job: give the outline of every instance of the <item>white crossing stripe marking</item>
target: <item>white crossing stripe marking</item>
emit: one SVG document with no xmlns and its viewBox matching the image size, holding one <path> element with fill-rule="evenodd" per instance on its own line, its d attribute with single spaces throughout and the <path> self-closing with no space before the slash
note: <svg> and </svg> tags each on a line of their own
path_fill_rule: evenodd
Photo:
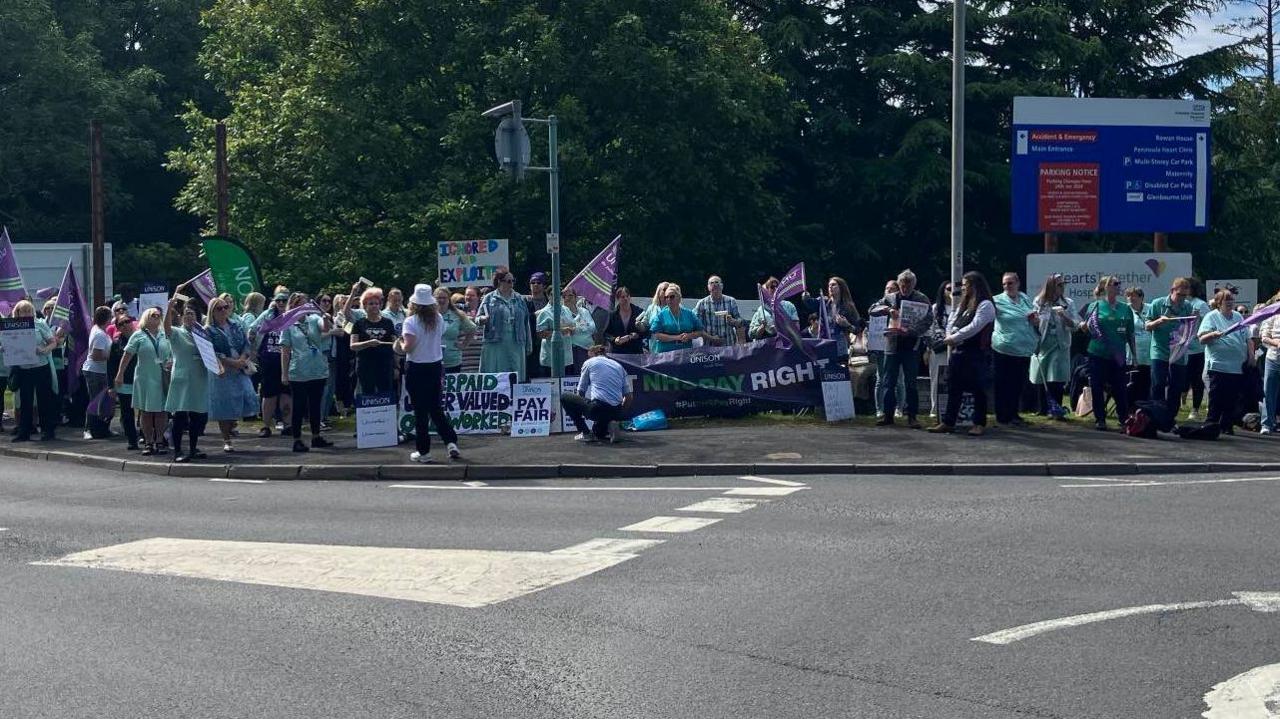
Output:
<svg viewBox="0 0 1280 719">
<path fill-rule="evenodd" d="M 730 490 L 735 488 L 722 486 L 714 487 L 572 487 L 546 486 L 493 486 L 473 487 L 453 485 L 388 484 L 388 488 L 412 489 L 447 490 L 511 491 L 619 491 L 623 492 L 638 491 L 653 491 L 657 492 L 672 491 L 696 491 L 700 492 Z"/>
<path fill-rule="evenodd" d="M 785 496 L 808 488 L 804 486 L 790 487 L 772 486 L 774 487 L 756 487 L 734 488 L 724 492 L 725 495 L 766 497 Z"/>
<path fill-rule="evenodd" d="M 1201 716 L 1207 719 L 1274 719 L 1280 715 L 1280 663 L 1255 668 L 1216 685 L 1203 699 L 1208 709 Z"/>
<path fill-rule="evenodd" d="M 629 539 L 617 538 L 596 538 L 580 544 L 553 551 L 550 554 L 636 554 L 644 550 L 663 543 L 666 540 L 641 539 L 633 538 Z"/>
<path fill-rule="evenodd" d="M 220 478 L 210 478 L 209 482 L 234 483 L 263 484 L 268 482 L 268 480 L 256 479 L 242 479 Z"/>
<path fill-rule="evenodd" d="M 721 513 L 729 514 L 743 512 L 759 505 L 769 500 L 736 499 L 732 498 L 714 498 L 679 508 L 675 511 L 694 512 Z"/>
<path fill-rule="evenodd" d="M 578 579 L 636 557 L 633 553 L 619 551 L 620 544 L 605 552 L 578 551 L 564 553 L 548 552 L 366 547 L 284 543 L 153 538 L 78 553 L 35 565 L 100 569 L 334 592 L 473 608 L 486 606 Z"/>
<path fill-rule="evenodd" d="M 694 531 L 721 521 L 721 519 L 715 519 L 691 517 L 678 517 L 658 516 L 630 525 L 620 528 L 620 531 L 675 533 Z"/>
<path fill-rule="evenodd" d="M 479 481 L 468 481 L 463 483 L 469 487 L 475 488 L 480 487 L 485 487 L 489 485 L 485 482 Z"/>
<path fill-rule="evenodd" d="M 1125 484 L 1061 484 L 1060 488 L 1120 488 L 1162 486 L 1196 485 L 1205 484 L 1225 484 L 1280 481 L 1280 477 L 1255 477 L 1251 478 L 1235 478 L 1165 481 L 1141 481 Z"/>
<path fill-rule="evenodd" d="M 739 477 L 739 479 L 750 481 L 772 484 L 783 486 L 796 487 L 807 486 L 802 483 L 786 480 L 776 479 L 749 475 Z"/>
</svg>

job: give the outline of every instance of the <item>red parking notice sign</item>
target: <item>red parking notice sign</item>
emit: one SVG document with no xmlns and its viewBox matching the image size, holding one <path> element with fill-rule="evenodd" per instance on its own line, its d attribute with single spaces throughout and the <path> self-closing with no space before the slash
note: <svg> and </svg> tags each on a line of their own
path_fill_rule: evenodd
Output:
<svg viewBox="0 0 1280 719">
<path fill-rule="evenodd" d="M 1099 163 L 1041 163 L 1039 167 L 1039 226 L 1041 232 L 1070 232 L 1097 231 L 1099 226 L 1100 168 Z"/>
</svg>

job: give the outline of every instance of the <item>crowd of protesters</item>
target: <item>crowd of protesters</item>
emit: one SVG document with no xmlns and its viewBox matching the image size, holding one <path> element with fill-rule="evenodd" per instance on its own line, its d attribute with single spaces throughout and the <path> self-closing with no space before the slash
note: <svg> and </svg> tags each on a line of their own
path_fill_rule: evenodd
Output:
<svg viewBox="0 0 1280 719">
<path fill-rule="evenodd" d="M 442 375 L 466 371 L 515 373 L 520 381 L 549 376 L 555 363 L 580 378 L 580 393 L 563 404 L 585 442 L 611 439 L 629 397 L 621 367 L 607 356 L 742 344 L 776 335 L 775 314 L 764 304 L 746 318 L 718 275 L 707 278 L 706 294 L 689 309 L 680 285 L 661 281 L 646 308 L 636 305 L 627 287 L 616 287 L 611 308 L 588 308 L 569 286 L 562 289 L 558 318 L 546 275 L 537 271 L 527 279 L 527 295 L 517 291 L 515 273 L 500 267 L 490 287 L 467 287 L 460 292 L 418 284 L 405 304 L 404 292 L 355 283 L 347 294 L 309 296 L 278 285 L 269 296 L 252 292 L 239 303 L 225 293 L 204 304 L 187 298 L 180 285 L 165 308 L 148 308 L 135 318 L 123 301 L 94 309 L 78 403 L 67 398 L 66 334 L 48 324 L 54 303 L 17 302 L 10 315 L 36 318 L 39 364 L 0 368 L 16 400 L 13 442 L 55 438 L 58 424 L 83 426 L 85 439 L 107 439 L 115 412 L 129 449 L 148 455 L 171 453 L 176 463 L 206 458 L 198 443 L 213 421 L 225 452 L 232 453 L 243 425 L 257 425 L 257 436 L 290 438 L 295 452 L 332 448 L 330 418 L 351 412 L 357 394 L 398 393 L 402 382 L 418 410 L 413 461 L 430 461 L 429 421 L 436 427 L 451 459 L 461 456 L 456 437 L 441 407 Z M 1086 304 L 1066 296 L 1063 276 L 1050 275 L 1033 296 L 1022 291 L 1019 275 L 1005 272 L 995 294 L 981 272 L 966 272 L 956 293 L 944 282 L 932 300 L 918 289 L 915 273 L 904 269 L 862 313 L 845 278 L 830 276 L 819 295 L 781 301 L 779 310 L 811 336 L 835 339 L 840 358 L 866 353 L 874 373 L 875 424 L 923 428 L 916 380 L 923 370 L 930 383 L 930 433 L 956 432 L 965 397 L 971 397 L 969 435 L 986 433 L 989 390 L 997 424 L 1021 426 L 1025 407 L 1056 419 L 1091 411 L 1097 428 L 1106 430 L 1109 407 L 1122 423 L 1136 400 L 1158 401 L 1176 416 L 1189 392 L 1196 422 L 1208 387 L 1208 421 L 1230 434 L 1246 412 L 1264 400 L 1260 431 L 1273 434 L 1280 402 L 1280 321 L 1269 319 L 1245 332 L 1223 332 L 1249 313 L 1226 288 L 1205 302 L 1194 279 L 1176 278 L 1168 294 L 1148 302 L 1142 290 L 1103 276 Z M 1171 351 L 1178 325 L 1194 318 L 1194 332 L 1183 352 Z M 194 335 L 208 339 L 222 371 L 208 372 Z M 885 340 L 869 351 L 870 319 L 884 318 Z M 904 316 L 904 302 L 930 308 Z M 771 292 L 779 281 L 769 276 L 760 285 Z"/>
</svg>

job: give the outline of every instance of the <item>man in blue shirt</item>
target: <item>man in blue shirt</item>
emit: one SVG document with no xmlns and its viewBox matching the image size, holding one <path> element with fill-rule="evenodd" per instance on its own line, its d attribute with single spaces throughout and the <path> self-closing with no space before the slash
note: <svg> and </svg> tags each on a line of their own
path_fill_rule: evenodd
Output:
<svg viewBox="0 0 1280 719">
<path fill-rule="evenodd" d="M 579 432 L 574 439 L 585 442 L 616 441 L 616 421 L 622 417 L 625 409 L 631 402 L 632 394 L 627 385 L 627 373 L 620 363 L 604 355 L 604 345 L 594 345 L 589 350 L 589 358 L 582 363 L 576 394 L 565 394 L 561 400 L 562 408 Z M 586 418 L 593 422 L 592 429 L 588 429 Z"/>
</svg>

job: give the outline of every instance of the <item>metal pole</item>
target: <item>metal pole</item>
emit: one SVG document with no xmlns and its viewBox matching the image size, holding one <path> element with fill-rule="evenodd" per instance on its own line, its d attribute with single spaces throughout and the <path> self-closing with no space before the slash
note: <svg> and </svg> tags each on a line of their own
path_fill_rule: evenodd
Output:
<svg viewBox="0 0 1280 719">
<path fill-rule="evenodd" d="M 91 221 L 92 265 L 92 295 L 95 308 L 105 303 L 105 267 L 104 202 L 102 180 L 102 128 L 99 120 L 93 119 L 90 125 Z"/>
<path fill-rule="evenodd" d="M 1168 237 L 1167 233 L 1161 232 L 1154 233 L 1153 244 L 1155 252 L 1168 252 Z"/>
<path fill-rule="evenodd" d="M 1048 254 L 1058 252 L 1059 246 L 1058 237 L 1056 233 L 1049 232 L 1045 232 L 1043 237 L 1044 243 L 1044 253 Z M 1028 285 L 1031 285 L 1031 278 L 1027 277 Z"/>
<path fill-rule="evenodd" d="M 551 339 L 552 367 L 552 377 L 559 378 L 564 376 L 564 365 L 561 352 L 564 339 L 559 329 L 562 303 L 561 296 L 561 276 L 559 242 L 560 225 L 559 214 L 559 191 L 558 186 L 559 174 L 558 151 L 558 121 L 556 115 L 548 115 L 549 167 L 551 232 L 555 237 L 555 244 L 550 249 L 552 267 L 551 290 L 551 299 L 554 330 Z"/>
<path fill-rule="evenodd" d="M 229 236 L 229 204 L 228 193 L 229 175 L 227 161 L 226 128 L 224 122 L 218 121 L 215 127 L 215 175 L 216 197 L 216 213 L 217 233 L 221 236 Z"/>
<path fill-rule="evenodd" d="M 964 141 L 965 95 L 965 0 L 954 0 L 953 38 L 952 99 L 951 205 L 951 262 L 950 275 L 953 297 L 958 298 L 961 293 L 961 278 L 964 272 Z"/>
</svg>

